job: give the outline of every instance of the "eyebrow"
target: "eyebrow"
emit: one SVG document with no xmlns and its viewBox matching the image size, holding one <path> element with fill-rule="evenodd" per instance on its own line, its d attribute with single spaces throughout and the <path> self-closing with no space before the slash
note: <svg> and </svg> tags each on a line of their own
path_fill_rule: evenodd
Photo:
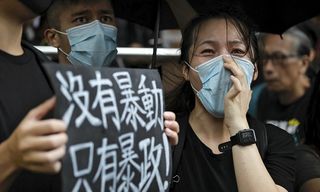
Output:
<svg viewBox="0 0 320 192">
<path fill-rule="evenodd" d="M 89 13 L 89 10 L 86 10 L 77 12 L 71 14 L 72 17 L 83 15 L 86 15 L 84 14 Z"/>
<path fill-rule="evenodd" d="M 231 41 L 228 41 L 228 45 L 242 45 L 246 46 L 245 42 L 244 42 L 240 40 L 235 40 Z"/>
<path fill-rule="evenodd" d="M 198 47 L 202 45 L 209 44 L 214 44 L 212 45 L 217 44 L 218 44 L 218 42 L 213 40 L 205 40 L 200 42 L 199 42 L 198 46 L 197 44 Z"/>
<path fill-rule="evenodd" d="M 211 44 L 213 45 L 218 44 L 218 41 L 210 40 L 205 40 L 201 42 L 197 45 L 199 46 L 207 44 Z M 245 43 L 240 40 L 231 40 L 233 41 L 228 41 L 228 45 L 245 45 Z"/>
<path fill-rule="evenodd" d="M 99 10 L 101 13 L 106 14 L 114 14 L 114 11 L 110 9 L 105 9 L 103 10 Z"/>
<path fill-rule="evenodd" d="M 88 10 L 85 10 L 77 12 L 71 14 L 72 17 L 83 15 L 88 14 L 86 13 L 90 13 L 90 11 Z M 114 13 L 113 10 L 109 9 L 102 9 L 104 10 L 100 10 L 98 11 L 104 14 L 113 14 Z"/>
</svg>

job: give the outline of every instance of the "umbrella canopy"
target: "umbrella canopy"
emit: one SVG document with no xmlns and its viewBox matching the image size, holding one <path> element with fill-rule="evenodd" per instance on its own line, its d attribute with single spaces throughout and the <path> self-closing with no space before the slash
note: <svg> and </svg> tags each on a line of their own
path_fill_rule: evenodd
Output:
<svg viewBox="0 0 320 192">
<path fill-rule="evenodd" d="M 278 34 L 282 34 L 286 30 L 292 26 L 304 21 L 320 13 L 320 11 L 315 0 L 265 0 L 261 1 L 257 0 L 187 0 L 190 4 L 199 14 L 208 12 L 221 4 L 236 4 L 241 6 L 258 27 L 259 32 L 266 32 Z M 116 16 L 147 27 L 151 29 L 154 29 L 157 17 L 158 1 L 161 1 L 160 16 L 160 29 L 170 29 L 179 28 L 173 14 L 165 0 L 113 0 L 114 7 Z"/>
</svg>

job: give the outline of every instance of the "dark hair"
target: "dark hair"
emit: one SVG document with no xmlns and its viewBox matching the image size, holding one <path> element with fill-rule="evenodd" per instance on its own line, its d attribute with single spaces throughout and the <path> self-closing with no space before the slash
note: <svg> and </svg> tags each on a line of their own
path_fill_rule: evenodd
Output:
<svg viewBox="0 0 320 192">
<path fill-rule="evenodd" d="M 54 0 L 52 4 L 48 10 L 45 16 L 49 27 L 53 27 L 57 29 L 60 29 L 60 21 L 59 19 L 62 12 L 68 10 L 69 7 L 76 5 L 80 3 L 88 4 L 96 2 L 103 1 L 103 0 Z M 112 4 L 111 0 L 104 0 L 105 1 L 107 2 L 108 1 Z"/>
<path fill-rule="evenodd" d="M 320 149 L 320 99 L 320 73 L 319 71 L 315 80 L 313 89 L 312 93 L 307 112 L 306 121 L 304 126 L 305 132 L 305 144 L 309 145 L 313 145 L 318 148 L 319 151 Z"/>
<path fill-rule="evenodd" d="M 254 64 L 258 59 L 258 48 L 257 39 L 254 31 L 254 27 L 249 19 L 244 13 L 241 8 L 237 7 L 227 6 L 222 5 L 214 10 L 216 11 L 211 11 L 205 14 L 199 16 L 193 19 L 187 26 L 183 32 L 182 37 L 181 49 L 180 64 L 184 65 L 184 61 L 189 62 L 189 52 L 190 48 L 194 45 L 197 39 L 201 24 L 211 19 L 217 19 L 221 18 L 235 26 L 239 33 L 243 42 L 245 43 L 247 50 L 246 50 Z M 185 82 L 172 92 L 168 94 L 172 97 L 177 98 L 176 100 L 172 99 L 167 101 L 167 109 L 177 112 L 184 111 L 191 111 L 194 107 L 194 94 L 189 82 Z"/>
<path fill-rule="evenodd" d="M 316 49 L 318 39 L 317 37 L 317 33 L 315 27 L 316 26 L 313 26 L 312 22 L 309 22 L 312 20 L 308 20 L 308 21 L 298 24 L 297 27 L 301 30 L 307 35 L 311 42 L 313 50 L 314 49 Z"/>
<path fill-rule="evenodd" d="M 197 39 L 198 34 L 202 23 L 211 19 L 217 19 L 221 18 L 226 20 L 226 22 L 229 22 L 235 26 L 241 36 L 242 40 L 246 46 L 253 63 L 257 61 L 258 57 L 258 50 L 257 39 L 253 30 L 251 30 L 249 20 L 246 20 L 244 16 L 235 17 L 234 13 L 238 15 L 241 13 L 234 12 L 228 13 L 230 12 L 212 12 L 207 15 L 201 15 L 193 19 L 189 24 L 184 31 L 182 35 L 181 52 L 180 63 L 182 63 L 189 60 L 189 51 L 191 47 Z"/>
<path fill-rule="evenodd" d="M 295 47 L 293 47 L 294 51 L 296 51 L 296 54 L 300 56 L 309 55 L 311 51 L 313 48 L 313 43 L 309 36 L 304 32 L 301 28 L 294 26 L 283 33 L 283 35 L 293 37 L 296 41 Z M 271 34 L 265 33 L 264 33 L 260 35 L 261 39 L 260 43 L 261 43 L 262 46 L 264 46 L 264 41 L 266 37 Z M 272 35 L 274 35 L 273 33 Z"/>
<path fill-rule="evenodd" d="M 313 47 L 312 41 L 311 40 L 309 36 L 301 29 L 297 27 L 293 27 L 291 28 L 285 32 L 285 34 L 290 35 L 298 40 L 297 50 L 297 54 L 301 56 L 305 55 L 309 55 L 311 50 Z"/>
</svg>

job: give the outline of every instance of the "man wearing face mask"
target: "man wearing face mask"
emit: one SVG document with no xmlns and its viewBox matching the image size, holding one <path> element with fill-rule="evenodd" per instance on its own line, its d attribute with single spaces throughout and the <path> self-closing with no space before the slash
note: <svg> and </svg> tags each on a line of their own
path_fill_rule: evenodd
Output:
<svg viewBox="0 0 320 192">
<path fill-rule="evenodd" d="M 107 0 L 55 0 L 52 4 L 47 12 L 47 20 L 50 28 L 45 31 L 45 37 L 49 44 L 57 48 L 58 50 L 58 57 L 59 63 L 66 64 L 91 66 L 96 67 L 115 66 L 114 61 L 117 54 L 117 29 L 115 25 L 115 18 L 111 1 Z M 171 112 L 164 112 L 164 119 L 169 122 L 165 130 L 171 144 L 177 144 L 178 136 L 177 134 L 179 127 L 175 119 L 175 114 Z"/>
<path fill-rule="evenodd" d="M 113 9 L 111 0 L 55 0 L 47 11 L 47 22 L 50 27 L 46 30 L 44 35 L 49 44 L 57 48 L 58 50 L 58 62 L 64 64 L 81 65 L 97 67 L 111 66 L 115 66 L 114 60 L 117 54 L 117 31 Z M 176 144 L 178 139 L 177 133 L 179 128 L 178 124 L 175 121 L 175 114 L 171 112 L 164 112 L 164 119 L 169 122 L 169 123 L 165 130 L 171 144 Z"/>
<path fill-rule="evenodd" d="M 95 0 L 83 0 L 79 1 L 69 0 L 56 0 L 47 12 L 47 20 L 50 28 L 45 31 L 45 37 L 48 43 L 58 49 L 58 58 L 59 62 L 64 64 L 83 65 L 98 67 L 115 65 L 113 62 L 117 54 L 116 44 L 117 38 L 117 29 L 115 26 L 115 19 L 111 3 L 109 1 Z"/>
<path fill-rule="evenodd" d="M 0 97 L 0 191 L 59 191 L 59 178 L 55 175 L 61 168 L 61 164 L 60 160 L 63 156 L 65 152 L 65 144 L 67 141 L 67 135 L 65 134 L 66 126 L 63 121 L 55 119 L 44 119 L 53 108 L 55 104 L 55 98 L 48 99 L 54 95 L 46 77 L 40 64 L 48 59 L 45 56 L 30 45 L 21 41 L 23 28 L 23 24 L 37 15 L 45 12 L 52 2 L 52 0 L 1 0 L 0 3 L 0 69 L 0 88 L 1 92 Z"/>
</svg>

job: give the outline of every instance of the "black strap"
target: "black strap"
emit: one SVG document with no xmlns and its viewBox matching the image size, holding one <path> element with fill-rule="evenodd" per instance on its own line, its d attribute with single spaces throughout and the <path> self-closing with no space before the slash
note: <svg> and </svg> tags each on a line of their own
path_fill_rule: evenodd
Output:
<svg viewBox="0 0 320 192">
<path fill-rule="evenodd" d="M 173 173 L 176 173 L 181 157 L 185 141 L 186 135 L 186 129 L 180 129 L 179 136 L 179 140 L 178 144 L 174 147 L 173 154 Z"/>
<path fill-rule="evenodd" d="M 157 14 L 155 26 L 154 31 L 154 38 L 153 53 L 151 65 L 149 67 L 150 69 L 154 69 L 156 65 L 157 56 L 157 52 L 158 38 L 159 34 L 160 18 L 161 1 L 162 0 L 158 0 L 157 9 Z"/>
<path fill-rule="evenodd" d="M 179 182 L 180 180 L 180 176 L 177 174 L 180 161 L 182 156 L 182 152 L 184 147 L 186 135 L 186 127 L 182 127 L 184 128 L 180 128 L 179 137 L 179 141 L 177 145 L 175 147 L 174 145 L 172 157 L 173 159 L 172 180 L 170 188 L 171 190 L 174 189 L 175 184 Z M 177 114 L 177 122 L 181 122 L 184 121 L 188 122 L 188 115 L 183 115 L 184 118 L 181 118 L 179 121 L 179 117 Z"/>
<path fill-rule="evenodd" d="M 232 146 L 232 142 L 230 141 L 226 142 L 225 142 L 218 145 L 218 148 L 220 152 L 224 152 L 230 150 L 231 150 Z"/>
</svg>

